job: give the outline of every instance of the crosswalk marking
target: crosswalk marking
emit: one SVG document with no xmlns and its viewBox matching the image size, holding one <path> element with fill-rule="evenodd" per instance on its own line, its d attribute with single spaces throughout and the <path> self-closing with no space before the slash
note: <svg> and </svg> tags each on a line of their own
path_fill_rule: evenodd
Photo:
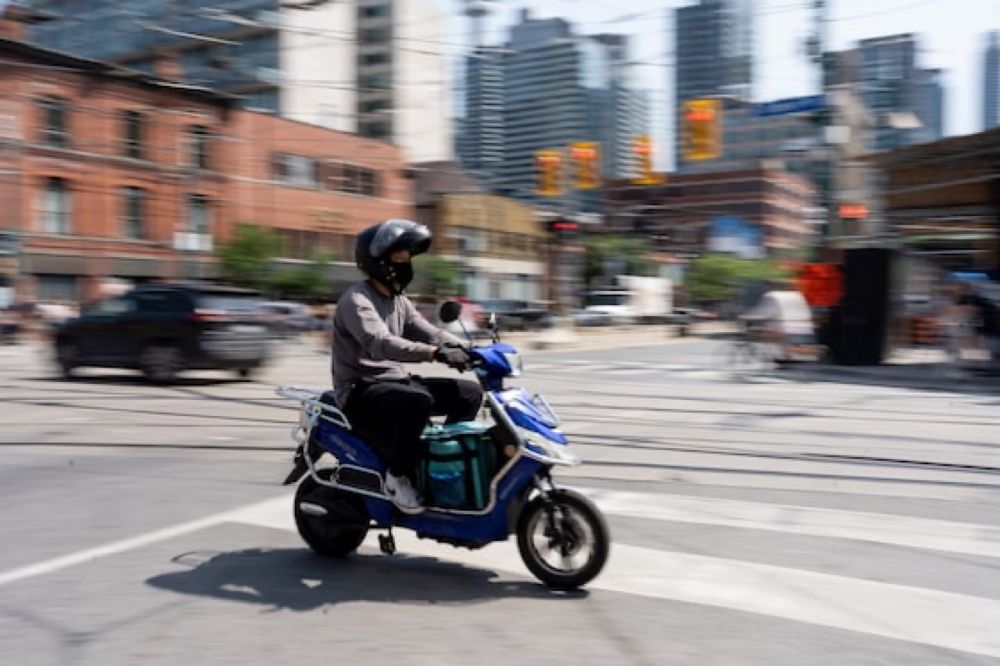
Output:
<svg viewBox="0 0 1000 666">
<path fill-rule="evenodd" d="M 1000 600 L 712 556 L 685 553 L 615 543 L 606 570 L 587 587 L 593 589 L 721 607 L 1000 658 Z M 755 502 L 590 488 L 584 490 L 607 514 L 655 520 L 707 524 L 850 539 L 1000 558 L 1000 531 L 991 526 L 901 516 Z M 0 573 L 0 586 L 27 579 L 229 522 L 294 531 L 290 493 L 258 503 Z M 401 554 L 432 557 L 527 577 L 512 540 L 477 551 L 453 550 L 399 529 L 396 535 Z M 374 545 L 374 534 L 367 547 Z"/>
<path fill-rule="evenodd" d="M 959 594 L 723 558 L 618 544 L 614 544 L 605 570 L 587 588 L 720 607 L 1000 658 L 1000 638 L 994 629 L 1000 622 L 1000 601 Z M 400 553 L 406 556 L 423 556 L 522 576 L 526 575 L 513 541 L 498 543 L 476 551 L 455 550 L 418 538 L 402 529 L 395 534 Z M 295 530 L 289 507 L 274 503 L 236 517 L 239 522 L 286 530 Z"/>
<path fill-rule="evenodd" d="M 714 525 L 825 537 L 849 539 L 907 547 L 1000 558 L 1000 528 L 980 524 L 823 508 L 704 497 L 590 489 L 579 489 L 596 502 L 604 513 L 611 515 L 666 521 Z"/>
</svg>

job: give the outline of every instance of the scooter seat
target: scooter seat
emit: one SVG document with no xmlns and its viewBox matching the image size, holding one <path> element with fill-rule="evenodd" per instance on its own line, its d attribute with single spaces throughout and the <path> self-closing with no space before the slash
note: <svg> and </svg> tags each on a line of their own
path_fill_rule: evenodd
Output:
<svg viewBox="0 0 1000 666">
<path fill-rule="evenodd" d="M 323 392 L 320 398 L 320 403 L 334 407 L 338 407 L 335 397 L 335 391 L 331 390 Z"/>
</svg>

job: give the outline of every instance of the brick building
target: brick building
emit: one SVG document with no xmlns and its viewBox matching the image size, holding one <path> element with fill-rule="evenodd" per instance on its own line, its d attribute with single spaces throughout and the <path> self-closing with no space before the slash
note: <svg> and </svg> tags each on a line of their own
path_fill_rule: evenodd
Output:
<svg viewBox="0 0 1000 666">
<path fill-rule="evenodd" d="M 411 216 L 413 207 L 413 184 L 405 172 L 400 150 L 393 145 L 271 115 L 235 109 L 227 127 L 231 139 L 226 144 L 227 203 L 223 215 L 222 234 L 227 234 L 238 223 L 274 228 L 283 237 L 286 259 L 291 261 L 305 260 L 318 251 L 342 265 L 337 274 L 347 278 L 353 264 L 354 238 L 359 231 L 382 219 Z"/>
<path fill-rule="evenodd" d="M 213 277 L 217 273 L 213 252 L 239 222 L 277 228 L 286 242 L 288 261 L 298 261 L 317 249 L 346 262 L 339 271 L 353 276 L 351 252 L 353 234 L 378 219 L 411 214 L 412 198 L 398 149 L 388 144 L 264 114 L 235 109 L 231 97 L 179 83 L 174 78 L 153 76 L 28 45 L 20 41 L 16 17 L 9 7 L 0 29 L 0 179 L 0 289 L 15 289 L 18 300 L 75 301 L 95 298 L 109 281 L 135 283 L 154 280 Z M 176 60 L 163 56 L 159 73 L 177 75 Z"/>
<path fill-rule="evenodd" d="M 759 167 L 737 171 L 672 175 L 667 182 L 657 185 L 636 185 L 626 182 L 613 183 L 608 192 L 606 216 L 608 231 L 640 233 L 651 238 L 657 250 L 686 257 L 696 256 L 717 248 L 722 241 L 717 235 L 731 228 L 746 230 L 752 236 L 760 254 L 779 254 L 804 248 L 812 241 L 815 227 L 810 220 L 815 214 L 815 188 L 803 178 L 783 171 Z"/>
<path fill-rule="evenodd" d="M 0 225 L 8 234 L 16 233 L 20 242 L 19 276 L 6 276 L 23 298 L 42 300 L 74 300 L 95 296 L 102 279 L 112 276 L 142 280 L 176 276 L 182 272 L 181 259 L 173 248 L 175 232 L 190 230 L 203 237 L 213 234 L 217 208 L 224 194 L 224 180 L 210 146 L 226 121 L 231 100 L 206 90 L 174 88 L 169 81 L 119 70 L 111 66 L 36 48 L 17 41 L 0 39 L 0 85 L 5 92 L 0 101 Z"/>
<path fill-rule="evenodd" d="M 898 149 L 873 155 L 870 160 L 885 172 L 885 203 L 886 229 L 905 255 L 916 257 L 945 271 L 968 271 L 992 273 L 995 280 L 1000 278 L 1000 127 L 982 132 Z"/>
<path fill-rule="evenodd" d="M 415 219 L 427 225 L 435 232 L 435 243 L 431 251 L 457 264 L 465 295 L 475 300 L 506 299 L 536 303 L 543 299 L 549 269 L 547 263 L 547 239 L 537 211 L 521 202 L 488 193 L 462 168 L 451 162 L 431 162 L 415 165 Z"/>
</svg>

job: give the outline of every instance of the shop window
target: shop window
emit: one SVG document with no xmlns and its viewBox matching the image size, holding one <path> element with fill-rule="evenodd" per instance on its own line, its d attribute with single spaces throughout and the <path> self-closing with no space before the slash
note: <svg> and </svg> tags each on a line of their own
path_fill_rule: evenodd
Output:
<svg viewBox="0 0 1000 666">
<path fill-rule="evenodd" d="M 55 234 L 70 234 L 72 227 L 71 194 L 66 179 L 53 177 L 45 179 L 41 193 L 38 210 L 39 218 L 39 227 L 43 232 Z"/>
<path fill-rule="evenodd" d="M 46 145 L 63 148 L 69 147 L 68 118 L 68 105 L 65 100 L 54 97 L 46 97 L 40 101 L 41 123 L 40 140 Z"/>
<path fill-rule="evenodd" d="M 122 226 L 125 237 L 131 239 L 142 239 L 146 231 L 146 192 L 142 188 L 134 187 L 123 187 L 121 191 L 123 222 Z"/>
</svg>

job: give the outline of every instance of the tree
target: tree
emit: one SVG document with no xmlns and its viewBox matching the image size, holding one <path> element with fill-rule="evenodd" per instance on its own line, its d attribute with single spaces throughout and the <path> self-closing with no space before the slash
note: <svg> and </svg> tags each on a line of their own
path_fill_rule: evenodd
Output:
<svg viewBox="0 0 1000 666">
<path fill-rule="evenodd" d="M 269 229 L 248 225 L 238 225 L 233 238 L 229 241 L 220 245 L 217 251 L 222 276 L 227 281 L 237 285 L 259 289 L 267 284 L 270 274 L 273 261 L 281 252 L 281 240 L 277 233 Z"/>
<path fill-rule="evenodd" d="M 420 276 L 425 285 L 424 294 L 428 300 L 435 301 L 442 296 L 452 296 L 458 294 L 461 290 L 458 267 L 454 262 L 435 255 L 421 255 L 414 259 L 414 267 L 416 275 Z"/>
<path fill-rule="evenodd" d="M 584 277 L 588 288 L 593 288 L 603 278 L 610 278 L 617 274 L 648 276 L 655 275 L 655 264 L 648 256 L 649 247 L 647 241 L 642 238 L 608 235 L 591 235 L 585 241 L 585 254 Z"/>
<path fill-rule="evenodd" d="M 739 291 L 742 287 L 750 284 L 782 279 L 788 277 L 786 273 L 769 260 L 749 260 L 722 254 L 710 254 L 698 258 L 692 262 L 686 274 L 685 285 L 689 300 L 695 304 L 715 303 L 729 301 L 738 296 Z"/>
<path fill-rule="evenodd" d="M 310 263 L 289 268 L 275 270 L 270 276 L 267 284 L 269 291 L 283 297 L 307 301 L 314 300 L 330 292 L 329 265 L 330 259 L 326 254 L 314 253 L 310 257 Z"/>
</svg>

